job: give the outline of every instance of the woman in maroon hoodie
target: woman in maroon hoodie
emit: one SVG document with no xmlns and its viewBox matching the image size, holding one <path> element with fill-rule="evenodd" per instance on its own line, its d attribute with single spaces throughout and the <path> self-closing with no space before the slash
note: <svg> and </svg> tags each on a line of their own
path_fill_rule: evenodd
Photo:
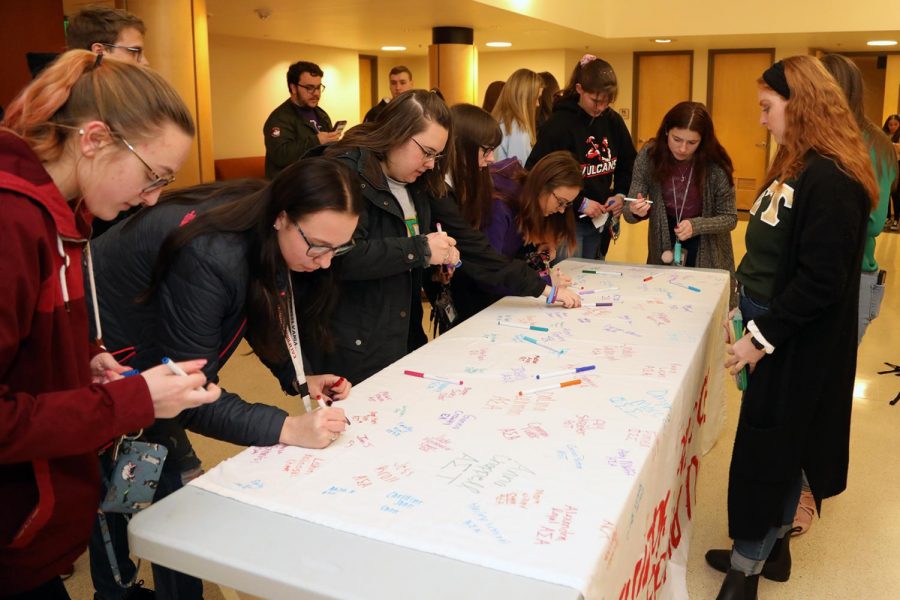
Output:
<svg viewBox="0 0 900 600">
<path fill-rule="evenodd" d="M 131 206 L 154 203 L 188 153 L 195 127 L 182 99 L 159 75 L 141 66 L 102 58 L 85 51 L 72 51 L 63 55 L 18 95 L 8 108 L 0 134 L 0 298 L 0 598 L 69 598 L 59 577 L 85 549 L 99 501 L 97 450 L 118 436 L 151 424 L 155 417 L 173 417 L 183 409 L 216 400 L 220 390 L 211 384 L 205 391 L 200 360 L 180 364 L 191 375 L 177 378 L 161 365 L 128 379 L 119 374 L 126 370 L 98 345 L 89 345 L 82 258 L 90 232 L 91 215 L 106 219 Z"/>
</svg>

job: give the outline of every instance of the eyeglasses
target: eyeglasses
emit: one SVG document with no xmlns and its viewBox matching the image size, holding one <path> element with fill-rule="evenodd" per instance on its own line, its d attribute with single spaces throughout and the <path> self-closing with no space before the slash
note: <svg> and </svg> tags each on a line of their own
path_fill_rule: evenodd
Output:
<svg viewBox="0 0 900 600">
<path fill-rule="evenodd" d="M 303 240 L 308 246 L 306 253 L 308 257 L 315 258 L 321 257 L 332 251 L 334 258 L 347 253 L 353 249 L 356 242 L 352 239 L 347 243 L 336 247 L 323 245 L 312 244 L 305 235 L 299 224 L 295 223 L 294 224 Z"/>
<path fill-rule="evenodd" d="M 175 175 L 162 176 L 156 173 L 150 165 L 142 158 L 131 144 L 121 135 L 116 135 L 130 151 L 145 167 L 149 172 L 151 183 L 141 190 L 141 194 L 147 194 L 171 184 L 175 179 Z"/>
<path fill-rule="evenodd" d="M 435 152 L 427 149 L 414 138 L 411 137 L 412 141 L 417 145 L 423 154 L 426 161 L 432 161 L 436 162 L 443 158 L 444 154 Z"/>
<path fill-rule="evenodd" d="M 558 196 L 555 192 L 551 190 L 550 192 L 556 200 L 558 205 L 557 208 L 567 208 L 571 207 L 574 203 L 576 199 L 567 200 Z"/>
<path fill-rule="evenodd" d="M 298 86 L 296 87 L 302 88 L 310 94 L 319 93 L 323 93 L 326 87 L 324 84 L 315 85 L 307 84 L 294 84 Z"/>
<path fill-rule="evenodd" d="M 485 156 L 486 156 L 492 153 L 496 148 L 496 146 L 484 145 L 479 146 L 479 147 L 482 151 L 484 155 Z"/>
<path fill-rule="evenodd" d="M 139 47 L 129 47 L 108 43 L 102 43 L 103 46 L 110 48 L 115 48 L 122 49 L 128 51 L 136 62 L 140 62 L 142 57 L 143 48 Z"/>
</svg>

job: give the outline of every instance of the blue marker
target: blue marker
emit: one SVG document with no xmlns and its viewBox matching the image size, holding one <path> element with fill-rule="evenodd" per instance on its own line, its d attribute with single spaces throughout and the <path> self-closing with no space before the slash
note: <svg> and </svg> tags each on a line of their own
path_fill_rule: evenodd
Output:
<svg viewBox="0 0 900 600">
<path fill-rule="evenodd" d="M 539 342 L 535 339 L 527 336 L 523 336 L 523 339 L 528 342 L 558 354 L 562 354 L 562 352 Z"/>
<path fill-rule="evenodd" d="M 124 377 L 128 377 L 138 375 L 140 374 L 140 370 L 136 369 L 131 369 L 127 371 L 126 371 L 120 374 Z"/>
<path fill-rule="evenodd" d="M 503 321 L 498 321 L 498 325 L 506 326 L 528 330 L 544 332 L 548 332 L 550 328 L 539 326 L 527 325 L 514 323 Z"/>
<path fill-rule="evenodd" d="M 535 375 L 535 379 L 547 379 L 549 378 L 579 373 L 587 371 L 593 370 L 597 367 L 594 365 L 589 365 L 585 366 L 579 367 L 573 369 L 569 369 L 555 372 Z"/>
</svg>

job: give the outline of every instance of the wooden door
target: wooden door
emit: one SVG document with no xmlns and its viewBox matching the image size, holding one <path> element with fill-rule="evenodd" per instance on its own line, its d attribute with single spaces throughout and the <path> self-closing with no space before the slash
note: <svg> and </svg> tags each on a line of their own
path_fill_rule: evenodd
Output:
<svg viewBox="0 0 900 600">
<path fill-rule="evenodd" d="M 774 50 L 765 49 L 753 51 L 710 51 L 709 62 L 708 104 L 719 141 L 725 148 L 733 161 L 738 210 L 749 210 L 756 198 L 756 191 L 763 182 L 768 164 L 769 134 L 759 122 L 758 79 L 774 60 Z"/>
<path fill-rule="evenodd" d="M 366 55 L 359 55 L 359 85 L 360 113 L 359 122 L 362 123 L 366 113 L 378 102 L 377 91 L 377 57 Z"/>
<path fill-rule="evenodd" d="M 638 150 L 648 141 L 654 138 L 665 114 L 678 102 L 690 100 L 691 96 L 693 53 L 636 53 L 634 70 L 636 98 L 632 135 Z"/>
</svg>

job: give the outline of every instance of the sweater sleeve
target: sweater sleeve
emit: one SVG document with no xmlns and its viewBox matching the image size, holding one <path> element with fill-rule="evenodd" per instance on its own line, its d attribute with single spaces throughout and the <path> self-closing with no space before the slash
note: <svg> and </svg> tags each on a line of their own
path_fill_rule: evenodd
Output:
<svg viewBox="0 0 900 600">
<path fill-rule="evenodd" d="M 727 175 L 718 167 L 712 167 L 709 172 L 712 185 L 714 212 L 713 216 L 703 216 L 689 219 L 695 236 L 707 234 L 726 233 L 732 231 L 737 225 L 737 214 L 735 194 L 735 187 L 729 183 Z"/>
<path fill-rule="evenodd" d="M 814 159 L 804 175 L 799 192 L 803 194 L 802 202 L 815 203 L 803 211 L 804 221 L 795 223 L 795 238 L 797 261 L 796 269 L 783 290 L 771 299 L 769 313 L 754 319 L 755 324 L 768 342 L 777 348 L 806 325 L 820 318 L 843 297 L 847 286 L 858 285 L 858 280 L 851 281 L 853 274 L 858 272 L 858 263 L 862 241 L 857 233 L 863 231 L 868 209 L 861 186 L 838 170 L 834 164 L 823 159 Z"/>
<path fill-rule="evenodd" d="M 648 149 L 644 148 L 638 155 L 633 167 L 633 172 L 627 196 L 635 199 L 639 193 L 645 198 L 649 197 L 650 185 L 650 162 Z M 631 204 L 626 202 L 622 213 L 626 222 L 634 224 L 649 217 L 650 212 L 643 218 L 639 217 L 631 212 Z M 654 202 L 660 201 L 663 199 L 654 199 Z"/>
<path fill-rule="evenodd" d="M 64 390 L 34 393 L 15 388 L 8 383 L 8 374 L 24 369 L 35 370 L 41 366 L 22 364 L 23 346 L 39 343 L 28 339 L 37 326 L 41 286 L 42 258 L 33 232 L 43 230 L 45 217 L 39 208 L 29 202 L 18 200 L 11 202 L 3 202 L 0 223 L 0 238 L 4 241 L 0 256 L 0 314 L 0 463 L 15 463 L 92 452 L 118 435 L 149 425 L 153 419 L 153 408 L 146 383 L 142 377 L 128 378 L 105 385 L 93 385 Z"/>
<path fill-rule="evenodd" d="M 451 197 L 446 196 L 432 201 L 432 223 L 440 222 L 447 233 L 456 240 L 463 263 L 462 268 L 467 275 L 480 284 L 490 286 L 499 286 L 510 290 L 513 294 L 523 296 L 539 296 L 544 290 L 546 285 L 537 272 L 532 269 L 523 261 L 510 259 L 497 252 L 491 245 L 484 233 L 471 227 L 460 214 L 455 202 Z"/>
</svg>

